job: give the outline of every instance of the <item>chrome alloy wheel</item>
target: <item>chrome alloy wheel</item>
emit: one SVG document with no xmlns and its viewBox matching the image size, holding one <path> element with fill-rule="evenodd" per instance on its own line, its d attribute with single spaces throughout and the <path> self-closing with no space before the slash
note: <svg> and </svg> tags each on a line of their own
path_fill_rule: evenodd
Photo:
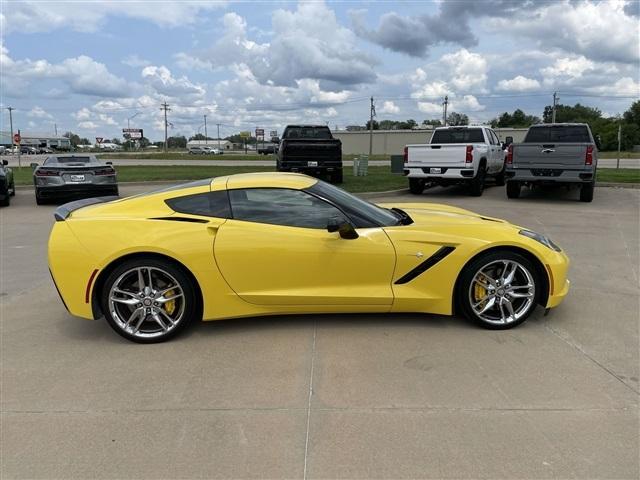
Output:
<svg viewBox="0 0 640 480">
<path fill-rule="evenodd" d="M 485 265 L 478 270 L 471 281 L 468 292 L 470 304 L 475 315 L 481 320 L 494 325 L 506 325 L 517 321 L 525 315 L 534 304 L 536 294 L 534 277 L 526 267 L 514 260 L 496 260 Z"/>
<path fill-rule="evenodd" d="M 151 338 L 163 336 L 175 328 L 182 320 L 185 308 L 184 292 L 178 281 L 166 271 L 157 267 L 141 266 L 128 270 L 119 276 L 113 283 L 109 292 L 108 301 L 109 311 L 117 326 L 125 332 L 139 338 Z"/>
</svg>

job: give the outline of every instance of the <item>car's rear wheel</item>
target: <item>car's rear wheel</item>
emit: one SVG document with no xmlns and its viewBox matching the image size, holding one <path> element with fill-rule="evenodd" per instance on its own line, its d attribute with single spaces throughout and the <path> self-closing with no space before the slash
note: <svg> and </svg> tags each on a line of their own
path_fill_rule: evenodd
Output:
<svg viewBox="0 0 640 480">
<path fill-rule="evenodd" d="M 580 193 L 580 201 L 585 202 L 592 202 L 594 195 L 594 183 L 592 182 L 590 183 L 586 183 L 581 186 Z"/>
<path fill-rule="evenodd" d="M 523 255 L 508 251 L 495 251 L 479 257 L 466 266 L 461 275 L 457 291 L 457 299 L 458 305 L 465 317 L 489 329 L 504 329 L 511 328 L 524 322 L 536 307 L 538 296 L 542 290 L 542 284 L 532 263 Z"/>
<path fill-rule="evenodd" d="M 485 164 L 481 164 L 475 177 L 470 183 L 470 190 L 469 192 L 471 196 L 481 196 L 483 192 L 485 183 L 486 175 L 486 169 L 484 165 Z"/>
<path fill-rule="evenodd" d="M 418 195 L 422 194 L 425 188 L 425 181 L 421 179 L 411 178 L 409 180 L 409 189 L 412 194 L 414 194 Z"/>
<path fill-rule="evenodd" d="M 188 275 L 179 267 L 170 262 L 152 258 L 140 258 L 121 264 L 112 271 L 104 283 L 101 295 L 101 304 L 105 317 L 112 328 L 119 334 L 129 340 L 140 343 L 155 343 L 165 341 L 177 335 L 195 321 L 199 311 L 197 301 L 196 289 Z"/>
<path fill-rule="evenodd" d="M 509 181 L 506 185 L 506 189 L 507 197 L 511 199 L 515 199 L 519 198 L 521 190 L 521 186 L 519 182 L 515 181 Z"/>
<path fill-rule="evenodd" d="M 41 195 L 36 188 L 35 194 L 36 204 L 38 205 L 42 205 L 46 204 L 46 201 Z"/>
<path fill-rule="evenodd" d="M 495 182 L 497 186 L 504 186 L 505 184 L 505 167 L 503 164 L 503 167 L 501 171 L 493 178 L 495 178 Z"/>
<path fill-rule="evenodd" d="M 6 207 L 10 206 L 10 202 L 11 202 L 9 190 L 7 189 L 6 193 L 3 198 L 4 199 L 0 200 L 0 206 Z"/>
</svg>

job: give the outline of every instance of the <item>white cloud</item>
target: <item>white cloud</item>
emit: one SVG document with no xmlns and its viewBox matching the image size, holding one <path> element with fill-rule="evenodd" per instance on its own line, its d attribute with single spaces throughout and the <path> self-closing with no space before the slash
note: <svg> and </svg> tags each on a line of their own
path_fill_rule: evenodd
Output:
<svg viewBox="0 0 640 480">
<path fill-rule="evenodd" d="M 441 57 L 441 63 L 445 65 L 452 74 L 451 83 L 455 89 L 465 91 L 483 92 L 486 83 L 488 66 L 487 62 L 483 56 L 479 54 L 470 52 L 464 48 L 454 53 L 446 54 Z"/>
<path fill-rule="evenodd" d="M 91 121 L 82 121 L 84 122 L 80 122 L 77 124 L 78 128 L 84 129 L 87 130 L 95 130 L 99 128 L 99 125 Z"/>
<path fill-rule="evenodd" d="M 38 106 L 34 106 L 26 115 L 32 118 L 47 119 L 51 119 L 54 117 L 47 112 L 42 108 Z"/>
<path fill-rule="evenodd" d="M 170 70 L 164 66 L 148 66 L 143 69 L 141 74 L 146 83 L 152 87 L 157 93 L 171 97 L 188 96 L 202 97 L 206 92 L 205 88 L 201 85 L 192 83 L 186 76 L 177 78 L 173 76 Z"/>
<path fill-rule="evenodd" d="M 381 113 L 393 114 L 397 114 L 400 112 L 400 108 L 392 101 L 384 101 L 381 109 L 380 110 Z"/>
<path fill-rule="evenodd" d="M 226 2 L 210 2 L 182 0 L 169 2 L 165 1 L 92 2 L 85 4 L 74 2 L 48 2 L 35 0 L 29 1 L 13 2 L 5 7 L 0 15 L 0 27 L 5 36 L 13 32 L 28 33 L 47 32 L 59 29 L 70 29 L 82 32 L 96 32 L 103 26 L 108 17 L 127 17 L 151 22 L 162 27 L 179 27 L 195 24 L 204 12 L 224 7 Z"/>
<path fill-rule="evenodd" d="M 581 55 L 582 56 L 563 57 L 557 58 L 552 66 L 546 67 L 541 69 L 540 72 L 547 77 L 566 77 L 575 78 L 583 76 L 584 73 L 590 70 L 593 70 L 595 66 L 594 62 Z"/>
<path fill-rule="evenodd" d="M 180 52 L 173 55 L 174 61 L 176 66 L 184 70 L 192 70 L 213 71 L 214 67 L 213 62 L 196 57 L 188 54 L 184 52 Z"/>
<path fill-rule="evenodd" d="M 509 80 L 500 80 L 497 85 L 497 90 L 506 91 L 521 92 L 535 90 L 540 88 L 540 84 L 538 80 L 525 77 L 521 75 L 519 75 Z"/>
<path fill-rule="evenodd" d="M 126 65 L 135 68 L 144 67 L 149 65 L 152 63 L 148 60 L 140 58 L 137 54 L 131 54 L 124 58 L 121 62 Z"/>
<path fill-rule="evenodd" d="M 434 103 L 430 102 L 418 102 L 417 106 L 420 111 L 426 113 L 430 115 L 438 115 L 438 114 L 442 115 L 443 107 L 439 104 Z"/>
</svg>

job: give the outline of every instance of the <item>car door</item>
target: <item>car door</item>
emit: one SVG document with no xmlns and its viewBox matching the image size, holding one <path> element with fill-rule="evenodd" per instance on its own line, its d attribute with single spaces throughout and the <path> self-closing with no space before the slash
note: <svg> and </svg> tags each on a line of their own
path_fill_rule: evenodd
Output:
<svg viewBox="0 0 640 480">
<path fill-rule="evenodd" d="M 214 253 L 217 264 L 223 276 L 232 289 L 247 302 L 264 305 L 368 305 L 379 311 L 387 311 L 393 300 L 391 283 L 395 262 L 395 250 L 382 228 L 358 228 L 358 239 L 343 239 L 338 232 L 328 233 L 326 226 L 330 218 L 347 219 L 337 207 L 304 191 L 280 188 L 253 188 L 228 191 L 233 216 L 218 229 L 214 244 Z"/>
<path fill-rule="evenodd" d="M 492 140 L 492 158 L 491 160 L 493 165 L 491 170 L 496 173 L 501 171 L 503 167 L 504 161 L 504 153 L 501 144 L 497 135 L 493 130 L 488 130 Z"/>
</svg>

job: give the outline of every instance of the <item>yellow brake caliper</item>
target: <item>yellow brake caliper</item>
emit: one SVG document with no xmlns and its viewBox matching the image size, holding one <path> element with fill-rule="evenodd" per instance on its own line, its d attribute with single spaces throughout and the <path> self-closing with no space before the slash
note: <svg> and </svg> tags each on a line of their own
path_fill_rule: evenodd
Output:
<svg viewBox="0 0 640 480">
<path fill-rule="evenodd" d="M 478 302 L 483 299 L 487 295 L 487 291 L 485 287 L 484 287 L 478 283 L 476 283 L 474 287 L 474 297 L 476 302 Z M 482 305 L 483 308 L 485 302 L 484 301 Z"/>
<path fill-rule="evenodd" d="M 166 312 L 170 315 L 173 314 L 173 313 L 175 309 L 176 303 L 175 299 L 173 299 L 168 301 L 164 304 L 164 308 Z M 171 290 L 165 293 L 165 297 L 170 297 L 174 295 L 174 292 L 175 291 Z"/>
</svg>

